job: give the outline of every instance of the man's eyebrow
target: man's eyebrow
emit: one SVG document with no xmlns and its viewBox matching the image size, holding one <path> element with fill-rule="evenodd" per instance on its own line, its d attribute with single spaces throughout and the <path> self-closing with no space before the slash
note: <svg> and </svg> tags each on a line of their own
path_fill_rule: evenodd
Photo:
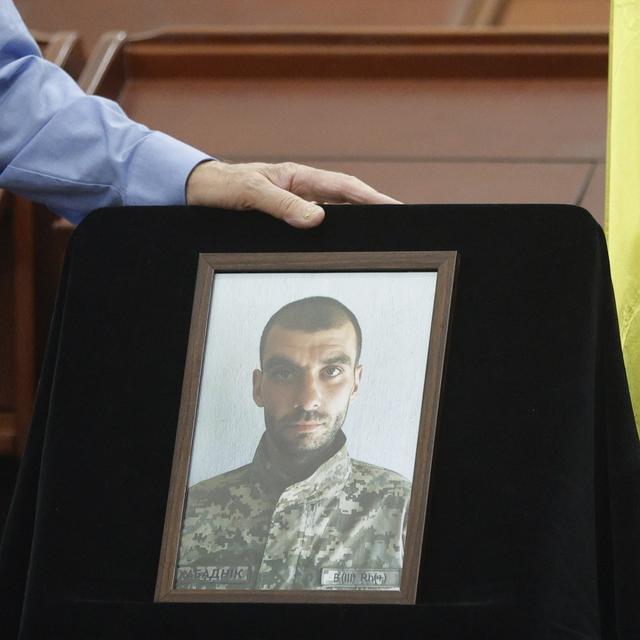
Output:
<svg viewBox="0 0 640 640">
<path fill-rule="evenodd" d="M 276 355 L 268 358 L 264 364 L 264 369 L 267 370 L 277 367 L 284 366 L 299 369 L 299 365 L 285 356 L 280 355 Z M 352 359 L 347 353 L 341 353 L 324 359 L 321 361 L 322 366 L 339 364 L 352 365 Z"/>
<path fill-rule="evenodd" d="M 322 361 L 322 364 L 327 365 L 339 364 L 350 365 L 352 364 L 352 360 L 350 356 L 346 353 L 342 353 L 337 355 L 327 358 Z"/>
<path fill-rule="evenodd" d="M 281 366 L 286 366 L 294 368 L 299 368 L 297 364 L 284 356 L 279 356 L 275 355 L 268 358 L 264 364 L 265 370 L 270 369 Z"/>
</svg>

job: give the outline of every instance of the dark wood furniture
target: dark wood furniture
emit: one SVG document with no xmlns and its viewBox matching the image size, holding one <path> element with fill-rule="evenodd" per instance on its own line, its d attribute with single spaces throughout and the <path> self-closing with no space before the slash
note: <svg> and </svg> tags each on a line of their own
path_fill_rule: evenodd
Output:
<svg viewBox="0 0 640 640">
<path fill-rule="evenodd" d="M 561 33 L 420 29 L 267 29 L 223 29 L 181 30 L 129 36 L 122 31 L 104 35 L 79 79 L 85 90 L 116 99 L 133 118 L 171 134 L 220 157 L 233 160 L 296 161 L 355 174 L 405 202 L 534 202 L 590 203 L 594 216 L 602 222 L 603 208 L 601 200 L 605 151 L 607 68 L 607 33 L 595 30 Z"/>
<path fill-rule="evenodd" d="M 383 1 L 365 5 L 355 0 L 336 4 L 333 12 L 314 0 L 305 4 L 285 1 L 255 4 L 255 12 L 230 2 L 158 2 L 151 13 L 144 2 L 127 3 L 127 13 L 112 5 L 89 13 L 69 1 L 54 10 L 43 0 L 17 2 L 27 22 L 37 26 L 65 19 L 72 25 L 91 20 L 102 29 L 116 23 L 138 28 L 197 19 L 203 24 L 215 18 L 222 27 L 187 28 L 130 35 L 123 31 L 106 34 L 94 48 L 79 81 L 87 91 L 116 99 L 132 117 L 228 160 L 296 161 L 354 174 L 407 203 L 563 202 L 584 205 L 603 223 L 607 53 L 606 0 L 576 0 L 571 3 L 547 0 L 471 0 L 397 3 L 390 23 Z M 5 200 L 4 209 L 12 213 L 0 218 L 3 242 L 10 233 L 17 238 L 4 253 L 0 290 L 6 311 L 1 320 L 0 357 L 11 365 L 0 368 L 0 452 L 21 451 L 65 245 L 73 227 L 42 211 L 34 220 L 32 205 L 18 201 L 10 207 Z M 75 74 L 80 67 L 83 51 L 63 34 L 41 37 L 47 56 Z"/>
<path fill-rule="evenodd" d="M 40 206 L 0 190 L 0 245 L 0 306 L 2 310 L 0 317 L 0 374 L 0 454 L 18 454 L 22 451 L 31 415 L 42 346 L 46 336 L 50 308 L 45 311 L 46 321 L 39 317 L 38 308 L 46 300 L 49 306 L 54 294 L 45 277 L 39 284 L 37 273 L 45 268 L 56 269 L 59 258 L 53 263 L 41 260 L 51 250 L 44 238 L 51 232 L 53 217 Z M 43 33 L 34 31 L 34 36 L 46 59 L 64 68 L 77 77 L 84 63 L 84 55 L 76 32 Z"/>
<path fill-rule="evenodd" d="M 569 27 L 587 27 L 607 28 L 609 23 L 610 0 L 488 0 L 485 4 L 485 15 L 488 23 L 500 27 L 522 28 L 539 27 L 547 29 L 554 26 Z"/>
<path fill-rule="evenodd" d="M 232 29 L 236 27 L 295 28 L 300 26 L 322 28 L 339 26 L 357 28 L 361 26 L 399 28 L 410 26 L 445 28 L 482 26 L 496 9 L 494 0 L 396 0 L 392 2 L 385 0 L 272 0 L 184 0 L 180 3 L 173 0 L 112 0 L 108 3 L 91 2 L 89 11 L 85 0 L 67 0 L 53 4 L 52 0 L 15 0 L 25 20 L 30 26 L 48 30 L 75 29 L 80 33 L 88 48 L 92 49 L 102 34 L 111 30 L 123 30 L 134 33 L 152 29 L 202 25 L 218 26 Z"/>
</svg>

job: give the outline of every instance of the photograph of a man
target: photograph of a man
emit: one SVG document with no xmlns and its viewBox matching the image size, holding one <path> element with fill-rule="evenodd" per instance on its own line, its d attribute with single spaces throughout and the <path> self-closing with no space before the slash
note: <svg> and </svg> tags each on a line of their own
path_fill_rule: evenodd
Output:
<svg viewBox="0 0 640 640">
<path fill-rule="evenodd" d="M 344 304 L 330 297 L 319 296 L 295 300 L 276 311 L 265 325 L 260 342 L 260 368 L 253 371 L 253 402 L 263 410 L 265 430 L 250 464 L 196 483 L 189 489 L 180 542 L 175 585 L 176 589 L 398 589 L 400 585 L 411 483 L 397 472 L 350 458 L 343 429 L 351 401 L 357 398 L 364 372 L 360 359 L 363 335 L 357 318 Z"/>
</svg>

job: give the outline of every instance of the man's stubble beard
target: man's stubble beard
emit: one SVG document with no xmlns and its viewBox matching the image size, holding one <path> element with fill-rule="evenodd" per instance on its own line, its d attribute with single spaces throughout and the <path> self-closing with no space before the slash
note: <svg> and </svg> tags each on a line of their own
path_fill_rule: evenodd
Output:
<svg viewBox="0 0 640 640">
<path fill-rule="evenodd" d="M 299 421 L 327 420 L 325 415 L 314 411 L 302 411 L 298 414 L 291 415 L 279 420 L 275 418 L 265 410 L 264 415 L 266 429 L 269 433 L 272 440 L 282 452 L 294 456 L 298 455 L 304 457 L 318 455 L 330 448 L 346 419 L 348 409 L 348 405 L 342 413 L 337 414 L 330 427 L 325 424 L 314 431 L 310 432 L 297 433 L 286 425 Z"/>
</svg>

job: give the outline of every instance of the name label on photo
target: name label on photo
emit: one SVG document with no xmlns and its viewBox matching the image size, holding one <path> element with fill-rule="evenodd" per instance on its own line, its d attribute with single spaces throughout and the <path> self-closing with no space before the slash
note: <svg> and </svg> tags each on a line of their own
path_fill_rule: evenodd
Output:
<svg viewBox="0 0 640 640">
<path fill-rule="evenodd" d="M 176 580 L 178 584 L 185 583 L 192 583 L 201 585 L 214 584 L 244 584 L 249 581 L 250 573 L 248 566 L 196 566 L 194 567 L 179 567 L 177 570 Z"/>
<path fill-rule="evenodd" d="M 354 569 L 322 568 L 321 585 L 329 587 L 373 588 L 399 588 L 400 584 L 400 570 Z"/>
</svg>

